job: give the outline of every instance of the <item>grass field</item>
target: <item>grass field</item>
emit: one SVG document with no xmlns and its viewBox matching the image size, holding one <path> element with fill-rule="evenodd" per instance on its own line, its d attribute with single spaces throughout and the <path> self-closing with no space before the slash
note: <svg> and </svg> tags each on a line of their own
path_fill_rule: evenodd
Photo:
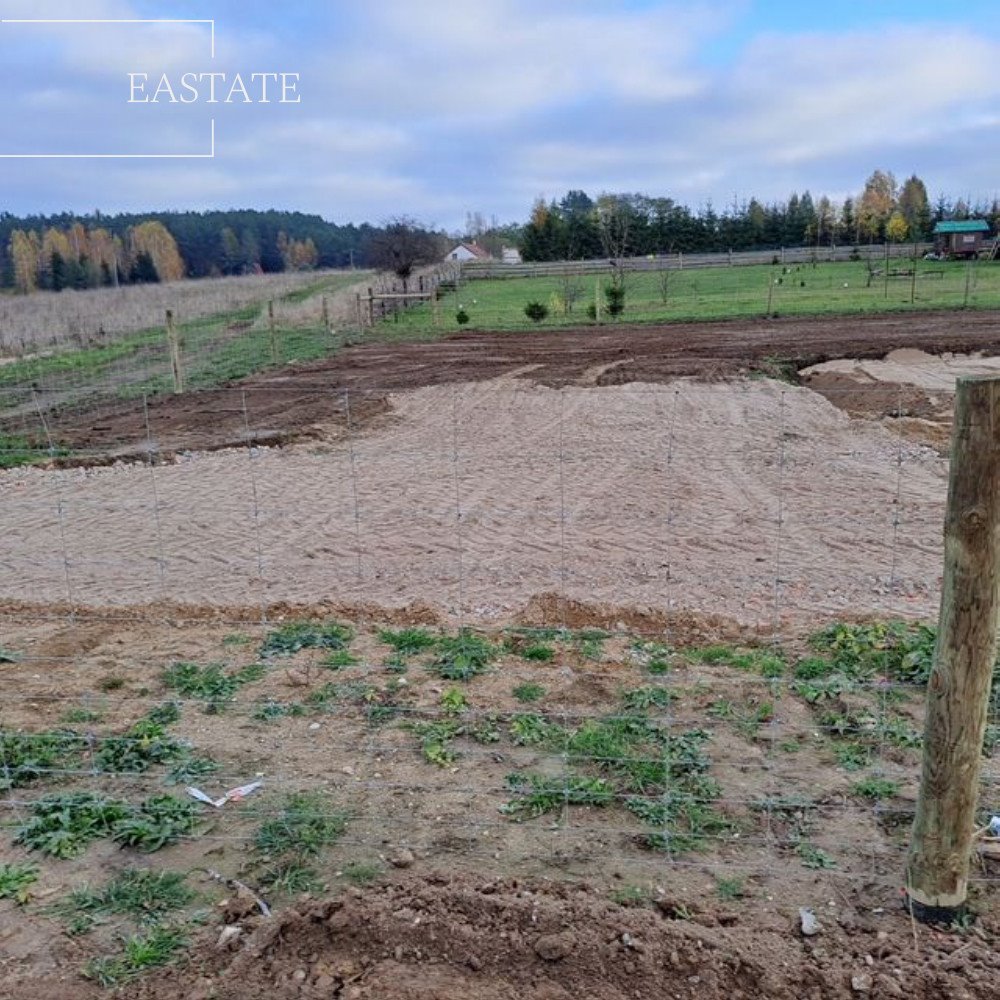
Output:
<svg viewBox="0 0 1000 1000">
<path fill-rule="evenodd" d="M 312 275 L 310 281 L 276 282 L 270 277 L 240 280 L 237 305 L 221 309 L 233 287 L 225 281 L 156 286 L 157 306 L 174 301 L 166 294 L 173 289 L 186 388 L 206 388 L 246 376 L 273 364 L 312 360 L 330 353 L 341 343 L 325 327 L 322 313 L 324 296 L 328 299 L 328 312 L 332 325 L 343 327 L 349 303 L 342 292 L 366 277 L 364 271 Z M 51 393 L 67 393 L 72 400 L 76 389 L 100 390 L 127 397 L 172 389 L 172 379 L 164 326 L 157 325 L 128 330 L 124 314 L 125 332 L 117 336 L 108 335 L 95 343 L 69 336 L 54 349 L 25 354 L 0 366 L 0 392 L 33 386 Z M 26 310 L 62 308 L 64 323 L 81 299 L 43 294 L 20 300 Z M 267 315 L 267 301 L 273 298 L 275 306 L 275 335 L 273 345 Z M 113 310 L 113 298 L 106 298 L 106 304 Z"/>
<path fill-rule="evenodd" d="M 910 261 L 893 261 L 888 279 L 882 274 L 870 281 L 865 263 L 827 263 L 780 266 L 748 266 L 633 273 L 626 277 L 626 309 L 621 319 L 628 322 L 651 322 L 705 320 L 772 315 L 816 315 L 915 309 L 1000 307 L 1000 265 L 918 261 L 915 283 L 907 273 L 897 277 L 893 272 L 908 272 Z M 609 283 L 609 277 L 592 275 L 566 279 L 558 277 L 468 281 L 441 303 L 440 327 L 448 332 L 462 328 L 455 317 L 461 307 L 469 316 L 468 329 L 524 329 L 536 325 L 524 315 L 524 306 L 534 300 L 548 307 L 548 316 L 538 326 L 555 327 L 590 323 L 586 308 L 594 302 L 596 289 Z M 435 325 L 430 305 L 422 305 L 387 321 L 387 326 L 426 329 Z M 572 305 L 566 306 L 567 288 Z"/>
<path fill-rule="evenodd" d="M 330 294 L 365 277 L 365 271 L 308 271 L 218 278 L 51 293 L 43 292 L 26 296 L 0 292 L 0 359 L 56 350 L 100 346 L 161 324 L 168 307 L 180 320 L 193 321 L 228 314 L 272 299 L 289 307 L 320 293 Z"/>
</svg>

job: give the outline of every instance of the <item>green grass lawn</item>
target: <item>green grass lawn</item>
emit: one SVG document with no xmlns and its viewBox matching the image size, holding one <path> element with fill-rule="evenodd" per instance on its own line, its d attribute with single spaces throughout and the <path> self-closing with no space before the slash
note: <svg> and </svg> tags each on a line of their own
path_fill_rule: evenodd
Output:
<svg viewBox="0 0 1000 1000">
<path fill-rule="evenodd" d="M 774 315 L 813 315 L 919 309 L 1000 307 L 1000 263 L 973 264 L 918 261 L 913 303 L 910 277 L 876 277 L 869 286 L 865 263 L 826 263 L 783 266 L 744 266 L 627 274 L 626 310 L 620 320 L 639 323 L 733 318 Z M 526 329 L 534 326 L 557 327 L 590 323 L 586 307 L 594 302 L 596 288 L 610 282 L 608 275 L 591 275 L 569 279 L 570 296 L 577 295 L 569 310 L 565 304 L 567 280 L 559 277 L 478 280 L 467 282 L 439 303 L 440 328 L 444 333 L 462 329 L 455 317 L 461 307 L 469 315 L 468 329 Z M 435 329 L 431 306 L 420 305 L 382 324 L 396 332 Z M 549 316 L 538 325 L 527 319 L 523 307 L 532 300 L 547 305 Z M 893 260 L 890 270 L 908 270 L 910 261 Z"/>
</svg>

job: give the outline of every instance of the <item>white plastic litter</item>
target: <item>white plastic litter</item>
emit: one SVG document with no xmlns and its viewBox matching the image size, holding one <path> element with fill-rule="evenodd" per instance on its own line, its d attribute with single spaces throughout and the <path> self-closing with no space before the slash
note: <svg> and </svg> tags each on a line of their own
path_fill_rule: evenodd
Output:
<svg viewBox="0 0 1000 1000">
<path fill-rule="evenodd" d="M 993 816 L 988 825 L 986 831 L 989 836 L 1000 837 L 1000 816 Z"/>
<path fill-rule="evenodd" d="M 239 801 L 253 793 L 263 785 L 263 781 L 255 781 L 229 790 L 220 799 L 214 799 L 198 788 L 190 785 L 185 789 L 189 795 L 197 800 L 216 808 L 220 808 L 230 801 Z"/>
</svg>

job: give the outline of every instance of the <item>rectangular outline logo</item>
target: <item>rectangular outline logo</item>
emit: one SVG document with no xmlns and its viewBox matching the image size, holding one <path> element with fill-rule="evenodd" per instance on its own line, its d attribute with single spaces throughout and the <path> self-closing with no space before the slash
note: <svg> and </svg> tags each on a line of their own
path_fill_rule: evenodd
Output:
<svg viewBox="0 0 1000 1000">
<path fill-rule="evenodd" d="M 36 153 L 22 154 L 0 153 L 0 159 L 214 159 L 216 155 L 216 137 L 215 128 L 216 120 L 212 117 L 211 122 L 210 153 L 102 153 L 91 154 L 77 153 Z M 215 59 L 215 27 L 216 23 L 214 19 L 0 19 L 0 25 L 8 24 L 210 24 L 211 59 Z"/>
</svg>

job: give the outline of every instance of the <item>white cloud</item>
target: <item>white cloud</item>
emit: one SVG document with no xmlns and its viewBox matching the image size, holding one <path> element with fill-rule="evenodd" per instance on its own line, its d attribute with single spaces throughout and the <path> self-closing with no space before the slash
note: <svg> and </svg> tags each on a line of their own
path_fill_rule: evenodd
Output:
<svg viewBox="0 0 1000 1000">
<path fill-rule="evenodd" d="M 614 98 L 647 101 L 664 101 L 697 93 L 707 81 L 691 60 L 701 40 L 719 30 L 732 3 L 666 4 L 647 10 L 613 9 L 587 2 L 530 3 L 526 0 L 494 0 L 490 3 L 457 4 L 450 0 L 424 0 L 417 9 L 407 0 L 388 0 L 371 11 L 362 31 L 368 43 L 351 47 L 331 72 L 338 87 L 355 86 L 359 103 L 389 113 L 420 113 L 429 118 L 505 119 L 575 101 Z"/>
<path fill-rule="evenodd" d="M 711 197 L 717 204 L 728 203 L 734 194 L 774 199 L 805 188 L 839 194 L 859 189 L 868 173 L 880 166 L 926 174 L 933 188 L 956 189 L 955 181 L 938 171 L 954 144 L 981 149 L 980 157 L 951 159 L 949 174 L 982 191 L 1000 148 L 995 125 L 1000 82 L 981 72 L 935 72 L 935 66 L 991 66 L 1000 60 L 1000 41 L 969 29 L 925 25 L 838 33 L 765 34 L 756 37 L 696 95 L 665 104 L 659 114 L 636 113 L 613 134 L 600 130 L 582 137 L 577 130 L 559 139 L 525 144 L 511 153 L 532 191 L 558 196 L 568 188 L 638 190 L 701 202 Z"/>
<path fill-rule="evenodd" d="M 923 26 L 836 35 L 808 34 L 760 37 L 749 46 L 725 84 L 731 96 L 727 112 L 707 125 L 708 142 L 739 153 L 742 158 L 755 153 L 764 160 L 781 164 L 803 164 L 856 149 L 886 149 L 898 145 L 931 140 L 946 127 L 961 127 L 962 119 L 982 104 L 992 104 L 1000 94 L 1000 83 L 988 73 L 954 71 L 955 67 L 995 66 L 1000 56 L 1000 43 L 966 30 Z"/>
<path fill-rule="evenodd" d="M 413 147 L 413 138 L 405 129 L 349 119 L 327 118 L 313 116 L 300 120 L 288 120 L 284 118 L 276 122 L 259 123 L 224 141 L 226 154 L 244 159 L 272 159 L 275 149 L 281 149 L 298 158 L 321 158 L 356 159 L 362 157 L 383 157 Z"/>
</svg>

